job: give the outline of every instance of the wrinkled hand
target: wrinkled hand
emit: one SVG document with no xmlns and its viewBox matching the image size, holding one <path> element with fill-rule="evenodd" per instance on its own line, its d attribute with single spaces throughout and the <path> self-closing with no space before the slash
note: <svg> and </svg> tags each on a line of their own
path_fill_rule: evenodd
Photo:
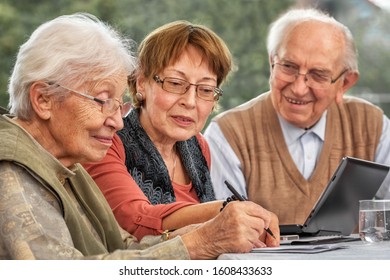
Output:
<svg viewBox="0 0 390 280">
<path fill-rule="evenodd" d="M 200 225 L 194 230 L 183 235 L 182 238 L 189 252 L 192 259 L 213 259 L 224 253 L 245 253 L 250 251 L 255 247 L 276 246 L 279 244 L 279 235 L 278 220 L 275 215 L 256 204 L 248 201 L 242 202 L 230 202 L 218 216 Z M 276 240 L 272 237 L 265 233 L 264 227 L 272 230 L 277 238 Z"/>
</svg>

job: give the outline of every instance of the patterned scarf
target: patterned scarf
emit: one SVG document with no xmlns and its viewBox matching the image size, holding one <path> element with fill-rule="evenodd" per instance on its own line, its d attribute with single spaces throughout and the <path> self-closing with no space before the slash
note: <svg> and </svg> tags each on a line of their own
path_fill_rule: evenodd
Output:
<svg viewBox="0 0 390 280">
<path fill-rule="evenodd" d="M 169 175 L 168 170 L 160 154 L 151 140 L 142 127 L 139 121 L 139 110 L 133 109 L 124 120 L 124 128 L 117 132 L 122 141 L 125 149 L 126 157 L 125 163 L 128 171 L 152 204 L 167 204 L 176 201 L 172 184 Z M 196 191 L 196 193 L 201 202 L 205 202 L 215 200 L 215 197 L 206 160 L 203 155 L 197 139 L 194 136 L 188 140 L 177 142 L 176 145 L 182 161 Z"/>
</svg>

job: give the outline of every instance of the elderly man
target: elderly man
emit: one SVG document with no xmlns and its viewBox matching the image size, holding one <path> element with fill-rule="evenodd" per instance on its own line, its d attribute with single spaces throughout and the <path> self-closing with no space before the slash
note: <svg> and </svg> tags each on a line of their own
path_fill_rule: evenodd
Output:
<svg viewBox="0 0 390 280">
<path fill-rule="evenodd" d="M 287 12 L 272 24 L 268 36 L 268 50 L 270 66 L 270 91 L 259 96 L 242 105 L 221 114 L 214 119 L 206 130 L 205 135 L 209 143 L 212 157 L 211 174 L 217 199 L 231 195 L 224 183 L 225 179 L 229 181 L 251 200 L 274 212 L 279 218 L 280 224 L 303 223 L 343 156 L 350 156 L 390 164 L 390 140 L 389 120 L 379 108 L 363 100 L 343 95 L 357 82 L 359 76 L 357 58 L 353 38 L 348 28 L 329 16 L 314 9 L 295 9 Z M 388 183 L 384 183 L 376 196 L 383 197 L 387 194 Z"/>
</svg>

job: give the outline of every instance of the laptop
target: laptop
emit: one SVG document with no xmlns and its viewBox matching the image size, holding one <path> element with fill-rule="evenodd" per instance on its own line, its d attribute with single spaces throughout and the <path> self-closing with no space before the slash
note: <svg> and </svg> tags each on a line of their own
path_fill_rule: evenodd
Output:
<svg viewBox="0 0 390 280">
<path fill-rule="evenodd" d="M 358 226 L 359 208 L 359 200 L 369 199 L 373 199 L 389 171 L 390 166 L 351 157 L 344 157 L 332 177 L 327 186 L 319 198 L 303 225 L 295 224 L 288 224 L 280 225 L 280 235 L 316 236 L 323 236 L 336 235 L 347 236 L 353 233 Z"/>
</svg>

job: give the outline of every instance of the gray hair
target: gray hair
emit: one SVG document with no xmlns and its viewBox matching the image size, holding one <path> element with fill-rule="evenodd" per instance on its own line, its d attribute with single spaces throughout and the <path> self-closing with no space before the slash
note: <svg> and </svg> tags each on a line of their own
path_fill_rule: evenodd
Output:
<svg viewBox="0 0 390 280">
<path fill-rule="evenodd" d="M 288 11 L 271 24 L 268 35 L 267 42 L 267 49 L 269 57 L 277 55 L 279 49 L 285 37 L 298 25 L 304 22 L 311 21 L 319 21 L 333 26 L 342 32 L 345 39 L 346 47 L 344 51 L 344 60 L 343 62 L 345 67 L 353 71 L 358 72 L 357 51 L 351 31 L 344 25 L 325 13 L 315 9 L 310 8 L 308 9 L 294 9 Z"/>
<path fill-rule="evenodd" d="M 59 84 L 70 83 L 80 85 L 90 79 L 93 73 L 93 80 L 99 80 L 124 70 L 130 75 L 136 66 L 136 60 L 131 51 L 133 41 L 120 36 L 118 32 L 92 15 L 85 13 L 77 13 L 70 15 L 63 15 L 42 24 L 33 32 L 28 40 L 20 47 L 12 74 L 9 80 L 8 89 L 10 97 L 9 105 L 10 113 L 21 119 L 28 120 L 32 115 L 32 108 L 29 96 L 29 87 L 36 81 L 54 82 Z"/>
</svg>

